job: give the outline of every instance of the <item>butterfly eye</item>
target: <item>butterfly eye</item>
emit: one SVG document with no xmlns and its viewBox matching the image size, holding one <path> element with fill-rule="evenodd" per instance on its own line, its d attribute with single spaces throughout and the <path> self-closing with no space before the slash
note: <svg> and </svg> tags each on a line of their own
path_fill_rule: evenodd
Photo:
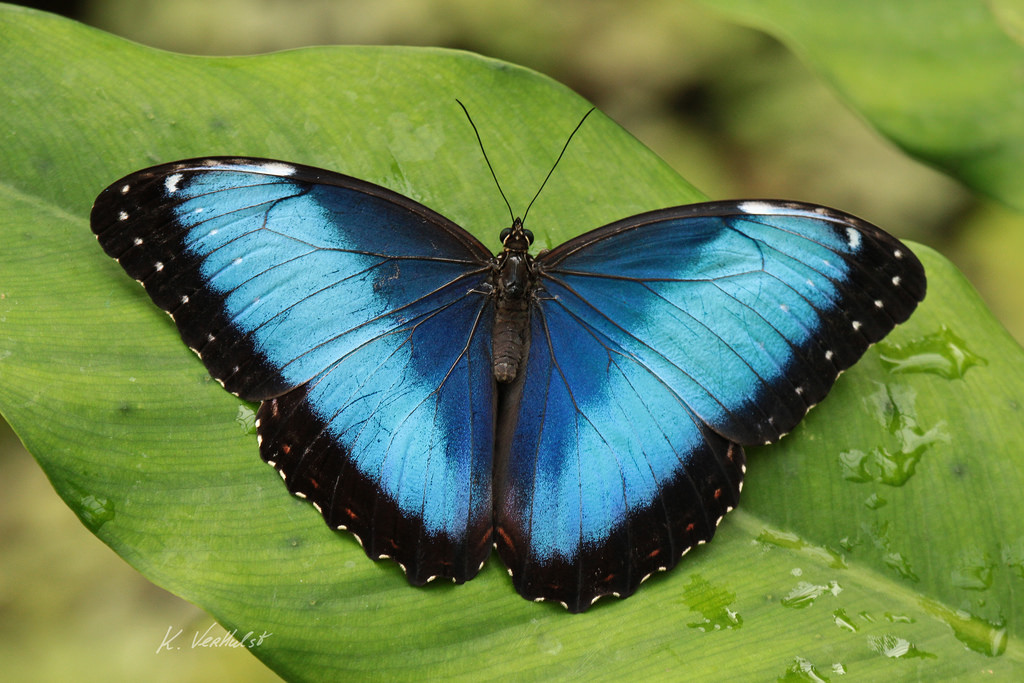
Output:
<svg viewBox="0 0 1024 683">
<path fill-rule="evenodd" d="M 524 228 L 523 231 L 526 238 L 528 244 L 532 244 L 534 240 L 534 236 L 532 231 Z"/>
<path fill-rule="evenodd" d="M 500 240 L 503 245 L 511 234 L 511 228 L 504 228 L 500 233 Z"/>
</svg>

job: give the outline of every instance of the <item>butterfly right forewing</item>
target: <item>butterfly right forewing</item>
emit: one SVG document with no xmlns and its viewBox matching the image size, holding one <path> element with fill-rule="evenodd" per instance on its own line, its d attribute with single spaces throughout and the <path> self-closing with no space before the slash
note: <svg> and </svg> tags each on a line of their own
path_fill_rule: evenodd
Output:
<svg viewBox="0 0 1024 683">
<path fill-rule="evenodd" d="M 841 212 L 799 203 L 750 201 L 697 204 L 633 216 L 578 237 L 537 258 L 540 284 L 531 313 L 532 335 L 517 419 L 499 445 L 496 499 L 498 546 L 519 590 L 527 597 L 556 600 L 579 612 L 602 595 L 630 595 L 650 572 L 673 566 L 687 549 L 710 538 L 722 516 L 736 505 L 744 471 L 743 445 L 773 442 L 792 429 L 828 391 L 839 374 L 913 311 L 926 292 L 923 268 L 908 248 L 876 227 Z"/>
</svg>

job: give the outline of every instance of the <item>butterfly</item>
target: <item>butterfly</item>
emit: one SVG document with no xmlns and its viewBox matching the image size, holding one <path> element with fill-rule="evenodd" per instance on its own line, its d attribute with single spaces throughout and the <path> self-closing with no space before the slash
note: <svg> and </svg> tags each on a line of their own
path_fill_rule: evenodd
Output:
<svg viewBox="0 0 1024 683">
<path fill-rule="evenodd" d="M 826 396 L 839 374 L 910 314 L 926 293 L 924 269 L 909 248 L 877 227 L 838 210 L 789 201 L 717 201 L 655 210 L 609 223 L 533 257 L 529 252 L 533 236 L 518 217 L 500 233 L 503 248 L 496 255 L 460 226 L 416 201 L 378 185 L 327 170 L 269 159 L 216 157 L 173 162 L 134 172 L 104 189 L 94 204 L 90 222 L 100 244 L 175 322 L 182 338 L 228 392 L 260 404 L 256 423 L 261 457 L 278 471 L 292 493 L 311 502 L 330 527 L 354 533 L 369 557 L 397 560 L 414 586 L 442 577 L 461 583 L 476 576 L 494 546 L 523 598 L 561 602 L 571 612 L 584 611 L 602 595 L 630 596 L 651 573 L 672 568 L 689 549 L 710 540 L 723 516 L 737 505 L 745 469 L 744 445 L 775 443 Z"/>
</svg>

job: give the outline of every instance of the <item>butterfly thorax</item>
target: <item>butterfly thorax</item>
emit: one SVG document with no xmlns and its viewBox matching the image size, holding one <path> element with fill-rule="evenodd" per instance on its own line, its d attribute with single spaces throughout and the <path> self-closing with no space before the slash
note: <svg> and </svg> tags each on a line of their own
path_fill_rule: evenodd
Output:
<svg viewBox="0 0 1024 683">
<path fill-rule="evenodd" d="M 535 281 L 533 258 L 527 252 L 533 238 L 532 234 L 524 228 L 520 219 L 516 218 L 511 228 L 506 228 L 501 234 L 504 250 L 496 257 L 493 287 L 495 299 L 495 315 L 492 339 L 492 363 L 493 373 L 498 382 L 507 383 L 515 379 L 519 371 L 528 342 L 530 303 Z"/>
</svg>

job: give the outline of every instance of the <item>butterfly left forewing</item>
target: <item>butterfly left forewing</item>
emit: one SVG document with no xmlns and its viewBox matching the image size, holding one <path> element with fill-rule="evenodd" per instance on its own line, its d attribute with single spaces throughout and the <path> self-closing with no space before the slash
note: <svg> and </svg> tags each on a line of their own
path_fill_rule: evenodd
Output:
<svg viewBox="0 0 1024 683">
<path fill-rule="evenodd" d="M 248 400 L 264 401 L 258 416 L 261 455 L 281 472 L 291 490 L 313 502 L 331 526 L 347 528 L 359 537 L 370 556 L 397 558 L 414 584 L 440 575 L 463 581 L 477 572 L 490 542 L 490 470 L 493 434 L 493 382 L 488 373 L 488 299 L 481 293 L 491 255 L 475 238 L 424 206 L 381 187 L 328 171 L 263 159 L 208 158 L 168 164 L 129 175 L 100 194 L 92 212 L 92 225 L 100 243 L 175 321 L 183 339 L 227 389 Z"/>
</svg>

